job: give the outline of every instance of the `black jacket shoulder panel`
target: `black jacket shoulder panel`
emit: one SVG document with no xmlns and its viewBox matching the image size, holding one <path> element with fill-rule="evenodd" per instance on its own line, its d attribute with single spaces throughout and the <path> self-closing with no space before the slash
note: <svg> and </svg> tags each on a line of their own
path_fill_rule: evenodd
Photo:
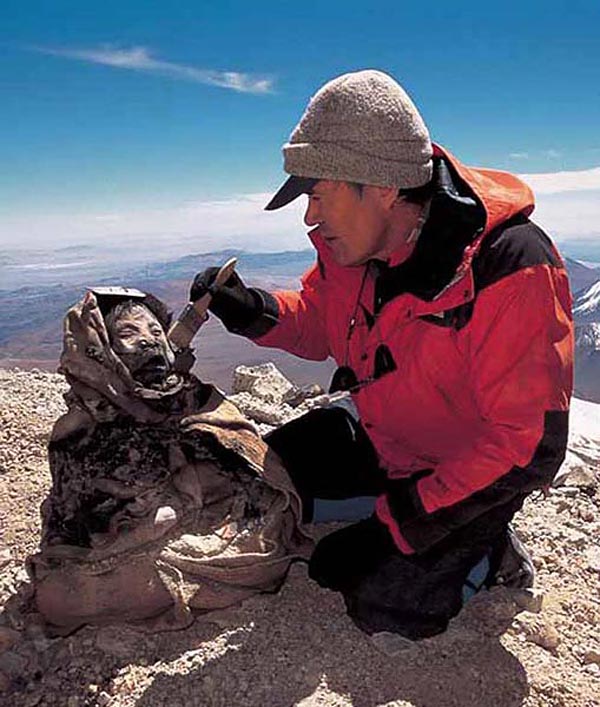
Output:
<svg viewBox="0 0 600 707">
<path fill-rule="evenodd" d="M 497 227 L 485 237 L 473 261 L 473 272 L 476 292 L 522 269 L 537 265 L 549 265 L 555 267 L 562 267 L 561 261 L 553 244 L 545 232 L 521 213 Z"/>
<path fill-rule="evenodd" d="M 431 301 L 452 279 L 463 258 L 465 248 L 472 243 L 484 227 L 486 215 L 483 205 L 466 182 L 462 180 L 450 163 L 441 158 L 434 158 L 434 192 L 430 206 L 429 215 L 413 252 L 407 260 L 396 266 L 388 268 L 377 277 L 375 311 L 396 296 L 408 292 L 426 301 Z"/>
<path fill-rule="evenodd" d="M 476 299 L 478 292 L 521 269 L 537 265 L 549 265 L 555 267 L 564 267 L 553 244 L 545 232 L 521 213 L 496 228 L 485 237 L 472 265 L 474 280 L 474 299 Z M 473 312 L 474 300 L 446 311 L 443 317 L 426 315 L 420 318 L 441 327 L 450 327 L 459 330 L 468 324 Z"/>
</svg>

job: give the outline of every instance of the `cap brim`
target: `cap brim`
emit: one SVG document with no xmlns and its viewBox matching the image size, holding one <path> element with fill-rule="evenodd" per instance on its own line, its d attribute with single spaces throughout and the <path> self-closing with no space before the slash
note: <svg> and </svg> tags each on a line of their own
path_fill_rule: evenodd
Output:
<svg viewBox="0 0 600 707">
<path fill-rule="evenodd" d="M 276 210 L 288 204 L 302 194 L 310 193 L 315 184 L 319 181 L 317 178 L 302 177 L 291 175 L 285 182 L 266 206 L 264 210 Z"/>
</svg>

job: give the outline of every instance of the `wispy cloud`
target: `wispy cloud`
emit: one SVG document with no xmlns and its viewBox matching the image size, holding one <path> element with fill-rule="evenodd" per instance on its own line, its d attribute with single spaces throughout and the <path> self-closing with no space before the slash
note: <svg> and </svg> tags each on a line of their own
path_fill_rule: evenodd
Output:
<svg viewBox="0 0 600 707">
<path fill-rule="evenodd" d="M 36 46 L 29 49 L 45 54 L 123 69 L 149 73 L 173 79 L 210 85 L 245 93 L 261 94 L 270 93 L 273 88 L 273 80 L 268 77 L 238 72 L 203 69 L 156 59 L 146 47 L 140 46 L 125 48 L 119 48 L 111 46 L 103 46 L 99 48 L 79 49 L 53 48 Z"/>
<path fill-rule="evenodd" d="M 565 254 L 589 260 L 600 261 L 600 166 L 591 169 L 575 171 L 563 171 L 534 174 L 519 174 L 521 178 L 532 187 L 536 198 L 536 209 L 532 218 L 548 232 L 559 245 Z"/>
<path fill-rule="evenodd" d="M 126 209 L 92 213 L 25 213 L 10 217 L 0 217 L 0 243 L 6 246 L 37 247 L 50 244 L 54 247 L 101 241 L 103 244 L 128 245 L 139 243 L 155 256 L 176 257 L 195 252 L 207 252 L 214 249 L 239 248 L 255 251 L 277 251 L 301 249 L 310 246 L 302 220 L 305 199 L 299 198 L 283 210 L 265 213 L 264 208 L 273 193 L 253 193 L 233 196 L 217 201 L 193 201 L 153 208 L 131 206 Z"/>
<path fill-rule="evenodd" d="M 273 194 L 267 193 L 232 195 L 223 200 L 184 202 L 150 208 L 135 205 L 104 211 L 81 213 L 35 213 L 31 212 L 0 216 L 0 242 L 5 247 L 55 247 L 85 243 L 114 244 L 115 249 L 138 243 L 144 252 L 151 252 L 156 259 L 178 257 L 186 254 L 226 248 L 239 248 L 255 251 L 274 251 L 293 250 L 308 247 L 302 217 L 306 199 L 298 199 L 283 210 L 265 213 L 263 208 Z M 566 254 L 577 253 L 577 257 L 600 262 L 600 166 L 589 170 L 519 175 L 534 189 L 537 205 L 533 217 L 565 250 Z"/>
<path fill-rule="evenodd" d="M 509 153 L 508 158 L 515 160 L 528 160 L 535 156 L 537 156 L 543 159 L 548 159 L 553 160 L 558 159 L 562 156 L 561 152 L 555 149 L 545 149 L 547 150 L 538 151 L 533 153 L 525 151 L 516 151 Z"/>
<path fill-rule="evenodd" d="M 566 192 L 575 192 L 600 190 L 600 166 L 589 170 L 571 171 L 563 171 L 548 173 L 526 174 L 521 174 L 520 177 L 530 185 L 536 194 L 554 194 Z"/>
<path fill-rule="evenodd" d="M 555 149 L 549 149 L 542 152 L 542 156 L 547 158 L 550 159 L 557 159 L 561 157 L 562 153 L 559 151 Z"/>
</svg>

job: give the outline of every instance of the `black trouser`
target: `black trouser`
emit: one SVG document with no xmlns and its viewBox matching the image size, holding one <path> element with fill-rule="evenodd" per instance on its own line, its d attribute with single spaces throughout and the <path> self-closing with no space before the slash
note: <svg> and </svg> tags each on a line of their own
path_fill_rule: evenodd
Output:
<svg viewBox="0 0 600 707">
<path fill-rule="evenodd" d="M 350 414 L 340 408 L 314 410 L 268 434 L 264 439 L 280 456 L 303 502 L 303 516 L 306 523 L 313 520 L 314 499 L 345 499 L 361 496 L 379 496 L 385 489 L 386 474 L 379 467 L 377 455 L 366 433 Z"/>
<path fill-rule="evenodd" d="M 309 564 L 309 575 L 321 585 L 343 593 L 349 614 L 360 628 L 370 633 L 377 631 L 394 631 L 411 638 L 420 638 L 444 631 L 450 618 L 457 614 L 462 605 L 462 588 L 470 571 L 486 554 L 494 558 L 505 545 L 508 522 L 524 500 L 520 497 L 512 503 L 480 517 L 466 526 L 450 533 L 444 540 L 417 555 L 405 555 L 397 549 L 387 529 L 375 516 L 331 533 L 319 542 Z M 386 474 L 379 467 L 376 453 L 367 435 L 351 415 L 340 407 L 312 411 L 267 435 L 265 440 L 281 457 L 303 501 L 305 521 L 311 521 L 314 498 L 343 499 L 366 495 L 379 495 L 386 490 Z"/>
</svg>

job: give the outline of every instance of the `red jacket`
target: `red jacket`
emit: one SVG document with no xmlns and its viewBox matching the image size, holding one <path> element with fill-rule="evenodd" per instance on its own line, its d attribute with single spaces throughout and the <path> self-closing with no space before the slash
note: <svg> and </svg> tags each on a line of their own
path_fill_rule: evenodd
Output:
<svg viewBox="0 0 600 707">
<path fill-rule="evenodd" d="M 404 264 L 391 260 L 378 275 L 370 267 L 361 293 L 356 324 L 348 342 L 349 322 L 355 312 L 365 268 L 337 266 L 316 230 L 310 234 L 319 260 L 302 278 L 302 292 L 274 292 L 280 320 L 257 344 L 284 349 L 303 358 L 321 360 L 332 355 L 339 365 L 349 365 L 361 380 L 373 375 L 375 351 L 383 343 L 390 349 L 397 368 L 353 394 L 360 418 L 390 479 L 390 491 L 378 499 L 376 509 L 379 519 L 388 526 L 399 548 L 406 553 L 423 550 L 455 528 L 485 512 L 550 483 L 564 457 L 572 379 L 573 339 L 570 292 L 563 262 L 547 236 L 527 218 L 533 209 L 533 196 L 529 188 L 511 174 L 465 167 L 436 145 L 435 160 L 437 186 L 429 216 L 413 254 Z"/>
</svg>

